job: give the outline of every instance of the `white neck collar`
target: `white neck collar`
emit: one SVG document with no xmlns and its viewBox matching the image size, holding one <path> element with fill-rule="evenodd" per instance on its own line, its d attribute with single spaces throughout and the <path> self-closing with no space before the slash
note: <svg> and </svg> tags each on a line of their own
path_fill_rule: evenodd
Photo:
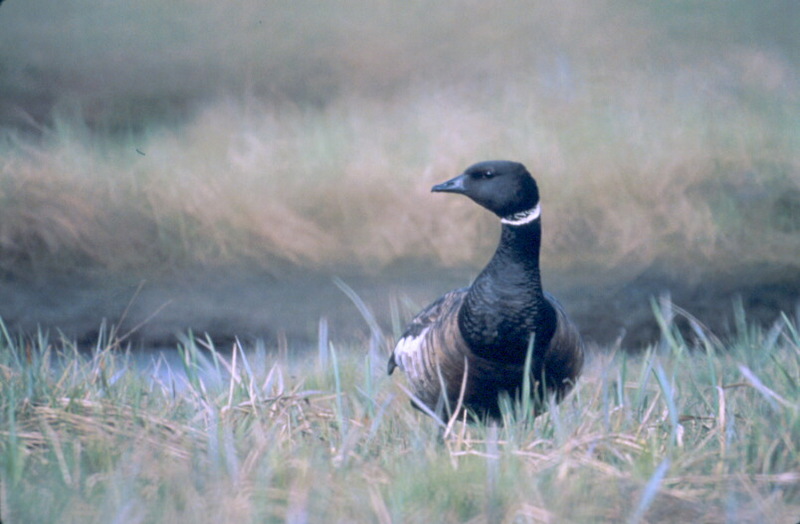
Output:
<svg viewBox="0 0 800 524">
<path fill-rule="evenodd" d="M 520 226 L 528 224 L 539 218 L 541 214 L 540 204 L 539 203 L 534 207 L 524 211 L 518 212 L 508 216 L 501 218 L 501 223 L 513 226 Z"/>
</svg>

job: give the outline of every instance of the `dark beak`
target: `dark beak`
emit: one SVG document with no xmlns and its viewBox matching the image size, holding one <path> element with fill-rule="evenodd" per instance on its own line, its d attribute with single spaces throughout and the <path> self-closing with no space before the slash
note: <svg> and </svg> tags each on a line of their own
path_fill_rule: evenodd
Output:
<svg viewBox="0 0 800 524">
<path fill-rule="evenodd" d="M 463 193 L 466 191 L 465 185 L 465 181 L 468 175 L 462 174 L 452 179 L 432 187 L 431 192 L 438 192 Z"/>
</svg>

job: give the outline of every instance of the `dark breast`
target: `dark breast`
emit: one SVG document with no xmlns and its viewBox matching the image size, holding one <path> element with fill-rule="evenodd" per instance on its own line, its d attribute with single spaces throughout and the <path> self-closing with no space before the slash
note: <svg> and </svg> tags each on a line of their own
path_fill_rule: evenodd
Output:
<svg viewBox="0 0 800 524">
<path fill-rule="evenodd" d="M 464 339 L 473 353 L 490 360 L 520 365 L 524 363 L 531 336 L 534 335 L 534 355 L 542 355 L 555 332 L 557 317 L 553 304 L 544 297 L 537 281 L 522 271 L 518 272 L 520 278 L 514 279 L 506 275 L 500 276 L 489 273 L 488 269 L 474 281 L 465 298 L 465 306 L 459 310 L 459 325 Z"/>
</svg>

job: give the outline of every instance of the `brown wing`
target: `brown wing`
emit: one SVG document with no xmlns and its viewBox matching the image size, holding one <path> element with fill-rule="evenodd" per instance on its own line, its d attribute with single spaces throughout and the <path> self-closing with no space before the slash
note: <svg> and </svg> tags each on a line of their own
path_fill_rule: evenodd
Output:
<svg viewBox="0 0 800 524">
<path fill-rule="evenodd" d="M 463 359 L 466 346 L 459 332 L 457 323 L 458 311 L 467 292 L 467 287 L 446 293 L 414 317 L 397 343 L 388 363 L 387 370 L 390 375 L 397 366 L 405 373 L 414 394 L 428 405 L 435 405 L 441 393 L 440 373 L 447 383 L 460 384 L 464 366 Z"/>
<path fill-rule="evenodd" d="M 545 297 L 555 309 L 557 316 L 557 323 L 556 330 L 544 355 L 542 366 L 544 371 L 547 390 L 552 393 L 554 392 L 559 400 L 573 387 L 582 370 L 585 350 L 583 341 L 577 328 L 569 318 L 560 303 L 549 293 L 545 293 Z"/>
</svg>

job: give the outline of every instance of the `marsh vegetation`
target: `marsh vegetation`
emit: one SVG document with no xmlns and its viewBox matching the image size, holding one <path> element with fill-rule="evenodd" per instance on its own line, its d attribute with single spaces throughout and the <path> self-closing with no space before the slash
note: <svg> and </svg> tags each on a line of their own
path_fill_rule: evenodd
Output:
<svg viewBox="0 0 800 524">
<path fill-rule="evenodd" d="M 794 264 L 800 226 L 797 168 L 797 46 L 789 2 L 774 3 L 766 11 L 743 2 L 713 3 L 713 7 L 637 7 L 607 1 L 602 7 L 471 4 L 454 16 L 454 3 L 418 3 L 406 8 L 345 2 L 319 9 L 300 1 L 290 7 L 246 0 L 234 9 L 211 2 L 117 6 L 86 0 L 60 4 L 45 16 L 21 3 L 4 5 L 0 17 L 2 83 L 1 264 L 6 271 L 87 263 L 106 268 L 143 270 L 190 262 L 218 263 L 249 256 L 268 268 L 282 260 L 316 267 L 343 263 L 373 268 L 410 257 L 452 266 L 479 263 L 494 242 L 491 220 L 461 202 L 429 198 L 429 187 L 481 158 L 509 158 L 522 160 L 540 180 L 547 206 L 546 264 L 559 271 L 647 267 L 655 262 L 680 266 L 711 265 L 716 271 L 757 263 Z M 217 38 L 203 39 L 203 27 L 214 27 Z"/>
<path fill-rule="evenodd" d="M 589 7 L 573 3 L 505 5 L 416 2 L 412 5 L 293 2 L 291 6 L 247 0 L 232 6 L 211 2 L 146 3 L 128 7 L 83 0 L 36 9 L 37 2 L 6 2 L 0 14 L 0 270 L 6 277 L 1 313 L 12 328 L 35 329 L 35 318 L 51 329 L 83 325 L 73 335 L 91 339 L 101 316 L 117 322 L 140 282 L 146 280 L 142 314 L 134 307 L 135 326 L 171 299 L 152 338 L 190 327 L 225 337 L 247 334 L 275 338 L 281 330 L 310 341 L 320 310 L 305 316 L 302 303 L 314 302 L 304 290 L 289 300 L 296 324 L 269 307 L 249 323 L 260 302 L 234 299 L 251 282 L 292 281 L 302 291 L 307 275 L 370 275 L 374 283 L 419 268 L 455 268 L 464 282 L 486 261 L 496 239 L 496 223 L 464 202 L 432 197 L 429 188 L 479 159 L 508 158 L 524 162 L 539 180 L 544 198 L 544 274 L 552 290 L 567 294 L 581 323 L 602 343 L 611 343 L 623 328 L 634 346 L 658 334 L 646 311 L 649 296 L 666 291 L 717 328 L 729 327 L 732 296 L 740 293 L 758 321 L 769 323 L 797 296 L 800 211 L 797 35 L 793 2 L 775 2 L 762 9 L 743 2 L 641 6 L 611 1 Z M 55 294 L 73 295 L 56 277 L 63 274 L 82 289 L 114 289 L 113 295 L 57 300 Z M 213 303 L 220 292 L 229 314 L 184 315 L 194 302 Z M 246 273 L 223 290 L 206 290 L 195 281 L 219 283 L 206 275 Z M 597 319 L 597 299 L 609 296 L 609 315 Z M 418 274 L 436 290 L 441 271 Z M 408 278 L 382 295 L 409 287 Z M 323 309 L 338 310 L 343 304 L 332 299 Z M 436 295 L 416 294 L 413 299 L 424 303 Z"/>
<path fill-rule="evenodd" d="M 100 341 L 87 359 L 69 342 L 48 339 L 14 340 L 5 331 L 0 342 L 0 465 L 0 517 L 9 522 L 513 522 L 615 521 L 638 522 L 787 522 L 800 515 L 800 387 L 800 339 L 796 322 L 785 316 L 768 331 L 750 327 L 742 316 L 736 338 L 724 343 L 697 325 L 702 342 L 690 347 L 671 323 L 669 309 L 654 312 L 664 327 L 661 342 L 635 357 L 619 351 L 596 353 L 574 392 L 536 420 L 508 403 L 503 425 L 465 424 L 459 420 L 437 422 L 410 407 L 403 385 L 385 376 L 385 339 L 370 351 L 368 346 L 339 347 L 322 338 L 317 353 L 293 358 L 238 345 L 222 352 L 207 340 L 184 336 L 179 366 L 155 379 L 130 364 L 130 357 L 110 337 Z"/>
<path fill-rule="evenodd" d="M 800 32 L 797 2 L 785 0 L 759 5 L 739 0 L 637 5 L 627 2 L 381 2 L 147 1 L 137 2 L 10 0 L 0 6 L 0 351 L 0 517 L 4 522 L 315 521 L 694 521 L 795 521 L 800 513 L 798 386 L 800 355 L 795 308 L 800 289 Z M 595 344 L 586 374 L 566 402 L 541 417 L 496 428 L 445 421 L 446 429 L 410 409 L 402 388 L 378 373 L 400 322 L 443 291 L 468 283 L 496 245 L 496 222 L 463 200 L 435 198 L 428 190 L 476 160 L 505 157 L 523 162 L 537 178 L 543 194 L 543 277 Z M 180 373 L 150 376 L 128 358 L 144 344 L 181 352 Z M 336 275 L 352 286 L 377 321 L 369 325 L 331 280 Z"/>
</svg>

